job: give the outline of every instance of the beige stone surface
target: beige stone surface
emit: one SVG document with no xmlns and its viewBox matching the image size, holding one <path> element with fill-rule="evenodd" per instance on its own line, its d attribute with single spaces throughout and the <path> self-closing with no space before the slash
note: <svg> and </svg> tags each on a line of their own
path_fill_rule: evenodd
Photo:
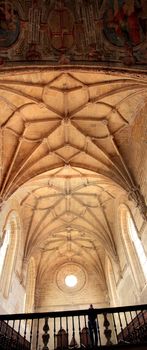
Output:
<svg viewBox="0 0 147 350">
<path fill-rule="evenodd" d="M 122 281 L 127 262 L 121 239 L 118 212 L 119 205 L 125 202 L 131 210 L 140 233 L 146 214 L 146 208 L 145 204 L 146 192 L 147 127 L 146 120 L 147 104 L 147 83 L 146 76 L 126 73 L 85 70 L 50 70 L 42 68 L 7 72 L 0 74 L 0 120 L 1 132 L 0 145 L 1 155 L 0 172 L 2 209 L 1 228 L 3 229 L 9 209 L 9 203 L 17 202 L 22 225 L 22 229 L 20 234 L 21 242 L 18 252 L 20 260 L 18 271 L 22 278 L 21 283 L 26 287 L 27 265 L 30 257 L 34 257 L 36 266 L 36 290 L 34 306 L 40 310 L 54 307 L 58 308 L 87 307 L 91 301 L 96 305 L 109 305 L 112 299 L 108 295 L 108 278 L 105 263 L 106 255 L 110 258 L 113 266 L 115 280 L 120 296 L 120 304 L 124 304 L 124 292 L 127 279 Z M 61 267 L 70 264 L 76 266 L 85 271 L 85 282 L 80 291 L 74 291 L 71 297 L 70 291 L 61 291 L 57 283 L 56 276 L 59 272 Z M 133 287 L 127 299 L 130 304 L 133 293 Z M 145 235 L 143 230 L 143 240 L 146 247 Z M 133 301 L 140 297 L 136 294 Z M 119 287 L 120 279 L 123 286 Z"/>
</svg>

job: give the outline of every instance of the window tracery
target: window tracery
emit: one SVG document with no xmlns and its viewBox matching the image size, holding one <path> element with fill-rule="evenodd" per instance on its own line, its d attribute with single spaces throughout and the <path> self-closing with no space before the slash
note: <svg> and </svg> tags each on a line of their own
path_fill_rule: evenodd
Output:
<svg viewBox="0 0 147 350">
<path fill-rule="evenodd" d="M 142 269 L 146 279 L 147 281 L 147 258 L 141 241 L 139 237 L 138 236 L 136 228 L 134 223 L 133 220 L 129 214 L 130 213 L 127 213 L 128 219 L 129 232 L 131 237 L 131 239 L 133 243 L 137 253 L 140 263 L 142 267 Z"/>
<path fill-rule="evenodd" d="M 120 207 L 121 232 L 122 234 L 123 243 L 125 248 L 126 254 L 130 269 L 131 269 L 134 280 L 136 287 L 139 292 L 144 288 L 145 284 L 147 281 L 147 272 L 144 271 L 147 269 L 147 262 L 146 264 L 147 259 L 145 255 L 144 249 L 140 239 L 138 236 L 138 233 L 134 223 L 133 218 L 128 207 L 126 205 L 122 204 Z M 142 255 L 141 257 L 142 253 L 144 253 L 143 256 Z"/>
<path fill-rule="evenodd" d="M 16 252 L 18 241 L 18 227 L 17 216 L 15 212 L 11 212 L 8 217 L 6 223 L 4 232 L 5 232 L 2 245 L 0 251 L 0 287 L 5 298 L 7 298 L 8 297 L 11 283 L 13 271 L 14 271 L 14 265 L 16 256 Z"/>
<path fill-rule="evenodd" d="M 8 247 L 9 247 L 10 241 L 10 225 L 8 225 L 7 228 L 4 233 L 4 237 L 2 241 L 2 244 L 0 248 L 0 275 L 1 275 L 3 268 L 6 255 Z"/>
</svg>

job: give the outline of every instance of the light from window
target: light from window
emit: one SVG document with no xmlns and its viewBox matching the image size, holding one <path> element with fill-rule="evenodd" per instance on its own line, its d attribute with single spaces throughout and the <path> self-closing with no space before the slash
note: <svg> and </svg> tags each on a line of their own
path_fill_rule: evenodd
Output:
<svg viewBox="0 0 147 350">
<path fill-rule="evenodd" d="M 77 283 L 77 277 L 74 275 L 67 275 L 65 279 L 65 283 L 67 286 L 71 288 L 75 287 L 75 286 Z"/>
<path fill-rule="evenodd" d="M 7 227 L 7 228 L 4 239 L 2 246 L 0 248 L 0 276 L 2 272 L 2 271 L 5 258 L 7 250 L 10 240 L 10 227 Z"/>
<path fill-rule="evenodd" d="M 132 219 L 129 214 L 129 221 L 128 219 L 129 225 L 129 230 L 131 238 L 133 242 L 141 264 L 144 274 L 147 280 L 147 258 L 144 249 L 142 245 L 142 243 L 138 236 L 134 223 Z"/>
</svg>

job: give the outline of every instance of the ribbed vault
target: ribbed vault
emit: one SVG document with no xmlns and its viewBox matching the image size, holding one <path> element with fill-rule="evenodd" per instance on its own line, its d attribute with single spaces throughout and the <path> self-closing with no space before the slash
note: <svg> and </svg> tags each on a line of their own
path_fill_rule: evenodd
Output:
<svg viewBox="0 0 147 350">
<path fill-rule="evenodd" d="M 139 162 L 133 167 L 133 158 L 135 161 L 135 150 L 130 142 L 134 132 L 136 117 L 141 114 L 143 131 L 144 126 L 144 115 L 145 101 L 147 97 L 147 86 L 146 79 L 119 73 L 111 73 L 73 70 L 55 71 L 41 69 L 37 70 L 12 73 L 1 73 L 0 77 L 1 137 L 1 199 L 2 205 L 11 197 L 16 197 L 21 205 L 24 225 L 25 248 L 24 255 L 26 259 L 36 254 L 38 258 L 39 270 L 37 279 L 45 279 L 50 268 L 52 270 L 55 261 L 57 266 L 70 262 L 78 263 L 82 266 L 89 265 L 98 272 L 101 282 L 105 287 L 104 263 L 105 255 L 111 256 L 114 261 L 118 262 L 114 233 L 114 221 L 117 199 L 124 195 L 135 201 L 144 216 L 147 214 L 144 199 L 138 186 L 137 169 Z"/>
</svg>

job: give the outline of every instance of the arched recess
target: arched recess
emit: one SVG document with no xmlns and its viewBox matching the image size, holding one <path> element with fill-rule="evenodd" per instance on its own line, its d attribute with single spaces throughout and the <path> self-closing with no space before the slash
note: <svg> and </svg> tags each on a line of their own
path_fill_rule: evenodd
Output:
<svg viewBox="0 0 147 350">
<path fill-rule="evenodd" d="M 0 281 L 0 287 L 5 298 L 8 298 L 11 283 L 13 271 L 14 271 L 14 266 L 16 259 L 16 255 L 18 243 L 19 220 L 19 219 L 17 215 L 18 214 L 13 211 L 8 215 L 7 220 L 4 229 L 4 235 L 2 239 L 2 244 L 1 248 L 2 248 L 4 243 L 4 245 L 8 244 L 5 247 L 5 251 L 2 264 L 1 270 Z"/>
<path fill-rule="evenodd" d="M 117 289 L 116 284 L 114 272 L 111 260 L 110 259 L 107 255 L 106 257 L 105 266 L 106 276 L 106 280 L 109 294 L 110 306 L 119 306 L 119 301 L 117 293 Z"/>
<path fill-rule="evenodd" d="M 25 307 L 25 312 L 28 313 L 33 312 L 34 310 L 34 304 L 35 292 L 36 274 L 36 270 L 35 261 L 33 257 L 31 257 L 28 263 L 27 275 L 26 284 L 26 290 Z"/>
<path fill-rule="evenodd" d="M 139 292 L 141 292 L 144 287 L 146 283 L 146 279 L 141 263 L 134 241 L 132 233 L 132 229 L 136 230 L 137 237 L 138 235 L 137 230 L 135 226 L 134 220 L 131 213 L 129 209 L 126 205 L 122 204 L 121 204 L 119 208 L 119 214 L 120 218 L 121 230 L 122 238 L 126 253 L 126 255 L 132 274 L 136 287 Z"/>
</svg>

